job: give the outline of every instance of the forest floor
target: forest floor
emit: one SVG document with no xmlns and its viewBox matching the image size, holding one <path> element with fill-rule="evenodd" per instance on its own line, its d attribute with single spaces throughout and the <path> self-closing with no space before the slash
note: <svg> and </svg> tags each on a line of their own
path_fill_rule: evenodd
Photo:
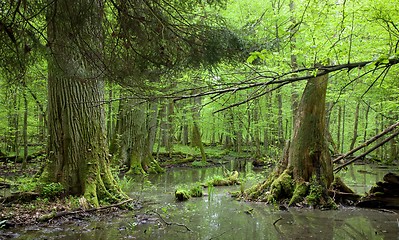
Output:
<svg viewBox="0 0 399 240">
<path fill-rule="evenodd" d="M 51 220 L 46 223 L 40 223 L 39 218 L 54 212 L 68 212 L 81 210 L 78 197 L 73 198 L 57 197 L 49 198 L 41 196 L 33 195 L 26 197 L 31 199 L 17 200 L 9 202 L 0 202 L 0 229 L 6 229 L 21 226 L 43 224 L 55 224 L 60 222 L 69 221 L 72 219 L 85 219 L 91 216 L 100 217 L 105 216 L 109 217 L 110 213 L 118 215 L 118 212 L 125 210 L 117 208 L 111 208 L 103 211 L 86 213 L 83 210 L 81 213 Z M 34 181 L 34 177 L 40 170 L 43 165 L 42 161 L 30 161 L 25 169 L 22 169 L 22 164 L 13 162 L 0 162 L 0 198 L 11 195 L 11 193 L 21 192 L 25 191 L 29 192 Z M 194 162 L 200 162 L 202 158 L 198 155 L 189 153 L 176 151 L 170 155 L 165 153 L 160 153 L 158 157 L 161 166 L 165 168 L 184 167 L 196 167 Z M 221 165 L 232 159 L 242 158 L 245 156 L 231 156 L 216 150 L 215 154 L 210 154 L 205 167 Z M 132 207 L 140 209 L 139 203 L 137 203 Z M 7 183 L 11 180 L 11 186 Z"/>
</svg>

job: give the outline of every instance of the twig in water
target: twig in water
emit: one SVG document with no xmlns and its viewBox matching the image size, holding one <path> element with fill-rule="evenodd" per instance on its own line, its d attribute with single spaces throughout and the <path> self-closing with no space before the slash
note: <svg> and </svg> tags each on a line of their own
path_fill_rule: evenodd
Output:
<svg viewBox="0 0 399 240">
<path fill-rule="evenodd" d="M 273 222 L 274 227 L 275 226 L 277 222 L 283 219 L 281 216 L 280 218 L 279 218 Z"/>
<path fill-rule="evenodd" d="M 159 218 L 163 222 L 167 225 L 169 226 L 171 225 L 175 225 L 183 227 L 185 227 L 187 230 L 188 231 L 192 232 L 192 230 L 184 224 L 180 223 L 172 222 L 168 222 L 157 212 L 152 210 L 152 211 L 147 212 L 149 213 L 151 212 L 156 214 Z"/>
</svg>

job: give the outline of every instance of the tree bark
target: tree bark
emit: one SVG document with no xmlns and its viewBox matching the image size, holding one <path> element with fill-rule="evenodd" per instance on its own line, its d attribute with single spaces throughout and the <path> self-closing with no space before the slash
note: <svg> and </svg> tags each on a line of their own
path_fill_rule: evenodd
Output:
<svg viewBox="0 0 399 240">
<path fill-rule="evenodd" d="M 291 142 L 287 142 L 282 159 L 274 171 L 265 181 L 246 190 L 243 194 L 244 198 L 272 203 L 289 199 L 289 206 L 302 202 L 316 207 L 326 207 L 330 208 L 335 206 L 327 191 L 333 180 L 333 172 L 332 165 L 325 136 L 325 122 L 326 118 L 325 101 L 328 77 L 325 75 L 309 79 L 304 91 L 298 108 L 294 130 Z"/>
<path fill-rule="evenodd" d="M 327 189 L 333 180 L 333 176 L 332 165 L 325 137 L 325 121 L 326 117 L 325 104 L 326 91 L 328 78 L 326 74 L 326 76 L 314 78 L 309 80 L 304 91 L 298 110 L 289 156 L 289 167 L 293 167 L 293 173 L 294 179 L 300 179 L 309 182 L 312 177 L 316 177 L 317 181 L 325 186 Z"/>
<path fill-rule="evenodd" d="M 117 201 L 127 197 L 119 188 L 111 173 L 109 164 L 103 103 L 104 99 L 104 83 L 101 65 L 103 50 L 103 33 L 102 29 L 103 9 L 104 4 L 102 0 L 59 0 L 55 1 L 49 1 L 48 25 L 47 29 L 50 51 L 48 62 L 48 87 L 49 131 L 48 154 L 49 163 L 46 167 L 41 177 L 43 181 L 59 182 L 64 186 L 66 194 L 82 196 L 91 204 L 95 206 L 99 206 L 99 200 Z"/>
<path fill-rule="evenodd" d="M 26 169 L 27 164 L 28 152 L 28 103 L 26 93 L 26 89 L 23 90 L 24 108 L 23 129 L 23 141 L 24 151 L 22 165 L 22 169 Z"/>
<path fill-rule="evenodd" d="M 358 126 L 359 114 L 360 102 L 358 102 L 356 106 L 356 108 L 354 118 L 354 124 L 353 137 L 351 142 L 350 147 L 349 149 L 353 149 L 356 143 L 356 142 L 358 135 Z"/>
</svg>

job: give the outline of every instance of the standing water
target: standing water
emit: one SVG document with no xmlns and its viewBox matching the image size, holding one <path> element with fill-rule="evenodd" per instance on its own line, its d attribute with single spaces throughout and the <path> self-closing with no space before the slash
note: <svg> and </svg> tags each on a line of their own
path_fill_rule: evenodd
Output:
<svg viewBox="0 0 399 240">
<path fill-rule="evenodd" d="M 169 169 L 165 174 L 143 177 L 134 177 L 125 189 L 132 198 L 136 199 L 142 206 L 139 210 L 128 212 L 122 212 L 118 217 L 92 217 L 84 220 L 76 219 L 57 224 L 47 224 L 42 226 L 26 227 L 10 231 L 15 231 L 14 236 L 20 239 L 230 239 L 399 239 L 399 216 L 395 212 L 355 208 L 342 207 L 338 210 L 324 211 L 308 209 L 291 208 L 287 211 L 282 211 L 275 207 L 264 203 L 238 201 L 230 197 L 229 192 L 241 190 L 242 186 L 217 187 L 213 188 L 202 198 L 192 198 L 185 202 L 178 202 L 173 198 L 176 187 L 183 185 L 189 186 L 197 182 L 203 182 L 215 175 L 222 175 L 226 168 L 218 167 L 198 169 L 184 168 Z M 361 194 L 369 190 L 375 182 L 381 180 L 387 172 L 397 172 L 397 169 L 381 168 L 375 168 L 365 165 L 358 166 L 354 165 L 338 175 L 353 189 Z M 254 172 L 249 162 L 241 173 L 247 180 L 243 183 L 245 188 L 266 177 L 267 172 Z M 233 161 L 227 169 L 231 170 L 235 169 Z"/>
</svg>

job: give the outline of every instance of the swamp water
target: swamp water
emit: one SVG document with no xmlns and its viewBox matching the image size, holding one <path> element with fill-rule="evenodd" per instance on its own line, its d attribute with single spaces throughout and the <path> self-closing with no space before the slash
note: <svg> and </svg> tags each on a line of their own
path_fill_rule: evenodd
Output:
<svg viewBox="0 0 399 240">
<path fill-rule="evenodd" d="M 125 189 L 133 199 L 138 199 L 144 208 L 135 211 L 121 213 L 108 218 L 100 217 L 90 217 L 86 219 L 75 219 L 61 223 L 5 230 L 15 233 L 14 237 L 21 239 L 230 239 L 381 239 L 399 239 L 399 216 L 395 212 L 355 208 L 342 208 L 336 211 L 325 211 L 293 208 L 286 211 L 280 211 L 276 207 L 258 203 L 237 201 L 230 197 L 228 192 L 240 190 L 240 186 L 216 187 L 210 190 L 207 196 L 199 198 L 192 198 L 185 202 L 176 202 L 174 198 L 174 191 L 176 187 L 183 184 L 188 185 L 198 182 L 204 182 L 209 178 L 215 175 L 223 175 L 224 168 L 218 167 L 197 169 L 181 168 L 169 169 L 166 174 L 148 176 L 144 178 L 140 177 L 133 179 Z M 351 167 L 346 171 L 339 174 L 350 187 L 359 193 L 365 193 L 377 181 L 381 180 L 387 172 L 398 172 L 397 168 L 393 169 L 388 168 L 372 167 L 365 165 L 356 165 Z M 253 171 L 250 162 L 241 173 L 249 179 L 244 184 L 246 188 L 261 180 L 266 173 Z M 233 161 L 225 167 L 232 171 L 235 167 L 235 162 Z"/>
</svg>

